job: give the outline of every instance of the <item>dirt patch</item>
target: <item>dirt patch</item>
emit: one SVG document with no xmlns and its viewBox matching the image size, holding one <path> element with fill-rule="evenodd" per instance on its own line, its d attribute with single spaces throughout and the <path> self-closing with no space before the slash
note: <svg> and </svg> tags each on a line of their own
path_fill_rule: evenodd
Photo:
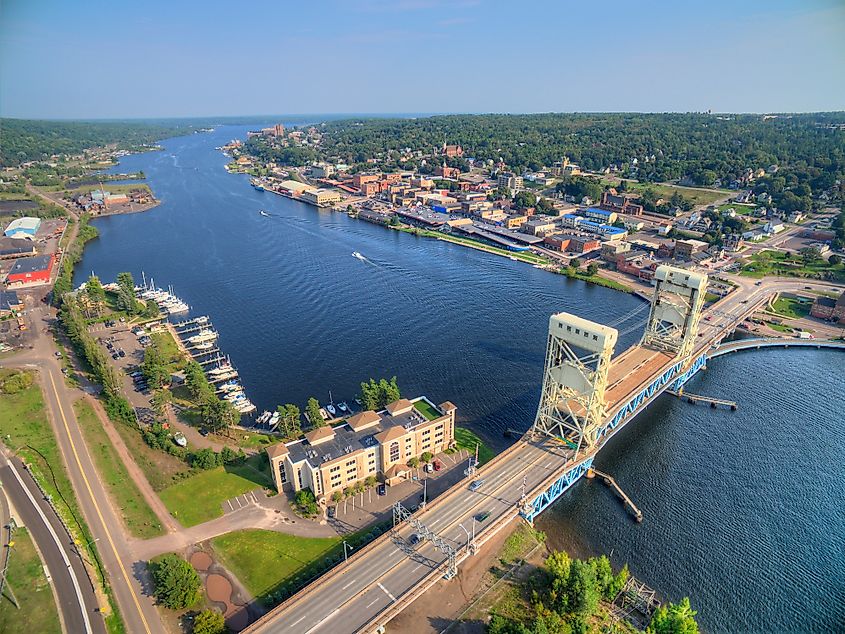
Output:
<svg viewBox="0 0 845 634">
<path fill-rule="evenodd" d="M 387 627 L 387 632 L 400 632 L 404 634 L 425 634 L 440 633 L 449 628 L 449 634 L 482 634 L 487 631 L 485 622 L 480 619 L 472 619 L 459 623 L 455 623 L 474 599 L 488 588 L 495 579 L 491 574 L 491 570 L 499 567 L 498 556 L 506 540 L 511 535 L 511 530 L 502 530 L 479 550 L 478 554 L 465 560 L 459 569 L 458 576 L 449 581 L 441 580 L 433 587 L 390 622 Z M 544 547 L 538 550 L 545 552 Z"/>
<path fill-rule="evenodd" d="M 190 558 L 191 565 L 200 572 L 207 572 L 213 561 L 210 555 L 202 551 L 196 551 Z"/>
</svg>

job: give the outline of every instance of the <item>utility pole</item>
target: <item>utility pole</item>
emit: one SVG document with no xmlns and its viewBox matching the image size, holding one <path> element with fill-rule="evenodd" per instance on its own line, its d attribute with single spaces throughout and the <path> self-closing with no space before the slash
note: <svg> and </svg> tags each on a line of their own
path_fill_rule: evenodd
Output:
<svg viewBox="0 0 845 634">
<path fill-rule="evenodd" d="M 350 550 L 354 550 L 354 548 L 348 545 L 346 541 L 345 540 L 341 543 L 343 543 L 344 549 L 344 563 L 347 563 L 348 559 L 347 551 L 347 547 Z"/>
</svg>

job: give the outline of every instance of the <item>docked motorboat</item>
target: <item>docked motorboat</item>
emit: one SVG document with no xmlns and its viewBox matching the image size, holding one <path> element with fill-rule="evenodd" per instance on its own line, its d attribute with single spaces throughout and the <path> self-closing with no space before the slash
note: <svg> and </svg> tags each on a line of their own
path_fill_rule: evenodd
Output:
<svg viewBox="0 0 845 634">
<path fill-rule="evenodd" d="M 335 417 L 337 413 L 337 412 L 333 404 L 327 404 L 325 407 L 326 411 L 333 417 Z"/>
<path fill-rule="evenodd" d="M 188 342 L 195 345 L 200 343 L 217 340 L 218 336 L 218 332 L 208 329 L 202 329 L 199 333 L 188 338 Z"/>
<path fill-rule="evenodd" d="M 348 405 L 344 402 L 340 402 L 337 404 L 337 408 L 341 413 L 346 414 L 350 412 Z"/>
</svg>

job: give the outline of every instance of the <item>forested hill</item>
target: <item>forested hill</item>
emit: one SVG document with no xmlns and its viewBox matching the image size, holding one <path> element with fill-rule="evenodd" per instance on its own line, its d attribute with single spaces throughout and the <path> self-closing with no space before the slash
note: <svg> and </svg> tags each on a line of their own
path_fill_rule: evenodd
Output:
<svg viewBox="0 0 845 634">
<path fill-rule="evenodd" d="M 371 157 L 399 160 L 401 149 L 434 150 L 445 142 L 463 145 L 466 156 L 484 160 L 501 160 L 517 171 L 548 166 L 566 156 L 587 170 L 596 171 L 614 165 L 626 168 L 636 157 L 638 164 L 637 178 L 642 181 L 664 181 L 688 177 L 699 185 L 711 185 L 717 178 L 726 183 L 739 177 L 745 169 L 775 165 L 810 169 L 815 177 L 826 172 L 825 180 L 842 177 L 845 170 L 845 112 L 786 115 L 632 114 L 447 115 L 416 119 L 370 119 L 334 121 L 323 125 L 323 154 L 350 163 L 359 163 Z"/>
<path fill-rule="evenodd" d="M 85 149 L 115 144 L 124 150 L 154 143 L 160 139 L 191 131 L 189 127 L 150 122 L 98 122 L 29 120 L 2 118 L 0 122 L 0 166 L 16 166 L 26 161 L 43 160 L 55 154 L 79 154 Z"/>
</svg>

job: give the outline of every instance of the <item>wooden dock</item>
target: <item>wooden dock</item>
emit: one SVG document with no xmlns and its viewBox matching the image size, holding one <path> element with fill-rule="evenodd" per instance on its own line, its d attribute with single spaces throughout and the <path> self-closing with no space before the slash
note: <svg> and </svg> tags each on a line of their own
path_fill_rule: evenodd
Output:
<svg viewBox="0 0 845 634">
<path fill-rule="evenodd" d="M 709 404 L 711 408 L 716 408 L 719 406 L 726 407 L 735 412 L 738 408 L 738 404 L 734 401 L 705 396 L 686 392 L 682 389 L 677 391 L 670 390 L 666 390 L 666 392 L 678 398 L 686 398 L 687 402 L 691 404 L 695 404 L 700 402 Z"/>
<path fill-rule="evenodd" d="M 628 496 L 624 492 L 612 476 L 591 467 L 587 472 L 587 477 L 591 479 L 597 477 L 605 483 L 623 502 L 625 508 L 634 518 L 638 522 L 642 522 L 643 518 L 643 514 Z"/>
</svg>

